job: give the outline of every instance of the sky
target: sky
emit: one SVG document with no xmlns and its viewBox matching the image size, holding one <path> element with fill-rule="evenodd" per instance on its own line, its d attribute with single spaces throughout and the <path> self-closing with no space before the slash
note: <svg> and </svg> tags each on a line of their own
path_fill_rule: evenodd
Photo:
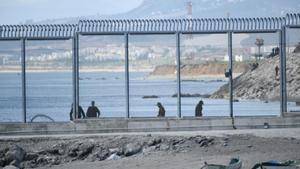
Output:
<svg viewBox="0 0 300 169">
<path fill-rule="evenodd" d="M 23 23 L 30 20 L 39 21 L 49 19 L 82 16 L 86 16 L 98 14 L 99 15 L 113 14 L 125 12 L 130 10 L 138 6 L 142 3 L 142 0 L 0 0 L 0 24 L 18 24 Z"/>
</svg>

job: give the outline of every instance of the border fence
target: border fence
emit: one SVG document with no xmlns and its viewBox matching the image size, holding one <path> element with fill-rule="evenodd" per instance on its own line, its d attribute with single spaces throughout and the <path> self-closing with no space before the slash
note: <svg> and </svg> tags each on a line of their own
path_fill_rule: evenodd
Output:
<svg viewBox="0 0 300 169">
<path fill-rule="evenodd" d="M 281 117 L 287 110 L 286 77 L 286 29 L 291 28 L 300 28 L 300 13 L 288 14 L 284 17 L 247 18 L 214 18 L 192 19 L 144 19 L 122 20 L 81 20 L 76 24 L 33 25 L 0 25 L 0 41 L 21 41 L 22 91 L 23 122 L 26 123 L 26 66 L 25 62 L 26 54 L 26 42 L 36 40 L 72 40 L 72 50 L 73 58 L 72 57 L 73 90 L 73 109 L 75 117 L 78 112 L 79 98 L 79 52 L 80 36 L 84 36 L 91 35 L 95 36 L 108 35 L 120 35 L 124 36 L 125 66 L 125 85 L 126 107 L 126 117 L 130 119 L 129 92 L 129 64 L 128 60 L 129 50 L 129 35 L 137 35 L 162 34 L 174 35 L 176 38 L 176 59 L 177 63 L 176 67 L 177 73 L 177 117 L 181 118 L 181 99 L 180 50 L 180 36 L 183 34 L 216 34 L 220 33 L 228 35 L 228 53 L 229 59 L 227 72 L 229 76 L 229 102 L 230 116 L 233 120 L 233 79 L 232 74 L 233 70 L 232 43 L 232 35 L 240 33 L 279 33 L 280 57 L 280 107 Z"/>
</svg>

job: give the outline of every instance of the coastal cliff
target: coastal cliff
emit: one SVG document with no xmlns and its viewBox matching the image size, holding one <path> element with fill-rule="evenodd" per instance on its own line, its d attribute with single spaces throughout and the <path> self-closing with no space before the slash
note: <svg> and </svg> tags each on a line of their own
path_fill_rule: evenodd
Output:
<svg viewBox="0 0 300 169">
<path fill-rule="evenodd" d="M 225 69 L 227 68 L 227 64 L 225 63 L 206 63 L 204 64 L 183 64 L 181 67 L 181 75 L 184 76 L 193 76 L 212 75 L 220 75 L 224 76 Z M 160 65 L 155 67 L 154 71 L 149 74 L 151 76 L 161 76 L 176 75 L 176 65 Z M 234 73 L 240 74 L 250 69 L 250 68 L 249 64 L 243 63 L 239 63 L 234 66 Z"/>
</svg>

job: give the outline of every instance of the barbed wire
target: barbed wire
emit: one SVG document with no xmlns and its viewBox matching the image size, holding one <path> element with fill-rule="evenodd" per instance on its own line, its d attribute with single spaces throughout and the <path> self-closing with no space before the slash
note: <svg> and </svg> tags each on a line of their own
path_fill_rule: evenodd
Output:
<svg viewBox="0 0 300 169">
<path fill-rule="evenodd" d="M 89 33 L 98 33 L 133 32 L 182 32 L 207 31 L 247 31 L 252 30 L 256 31 L 271 30 L 278 30 L 287 25 L 300 25 L 300 13 L 293 13 L 288 15 L 287 13 L 285 17 L 274 17 L 252 18 L 210 18 L 188 19 L 137 19 L 125 20 L 127 19 L 119 20 L 81 20 L 76 24 L 66 24 L 32 25 L 0 25 L 0 38 L 40 38 L 63 37 L 73 37 L 76 32 L 80 33 L 84 32 Z"/>
</svg>

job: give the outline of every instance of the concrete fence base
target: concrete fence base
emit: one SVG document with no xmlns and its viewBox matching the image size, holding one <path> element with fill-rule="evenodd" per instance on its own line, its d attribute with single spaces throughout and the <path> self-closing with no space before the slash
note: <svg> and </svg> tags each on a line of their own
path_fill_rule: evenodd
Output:
<svg viewBox="0 0 300 169">
<path fill-rule="evenodd" d="M 77 120 L 73 122 L 46 122 L 24 123 L 0 123 L 0 135 L 39 134 L 69 134 L 100 133 L 123 132 L 140 132 L 163 131 L 179 131 L 202 130 L 220 130 L 233 129 L 232 123 L 232 119 L 228 117 L 206 117 L 196 118 L 192 117 L 176 118 L 169 117 L 171 118 L 128 118 L 130 119 L 122 118 L 111 118 L 89 119 Z M 238 129 L 267 128 L 285 128 L 300 127 L 300 117 L 284 117 L 286 118 L 271 116 L 255 116 L 250 117 L 235 117 L 234 120 L 235 127 Z"/>
</svg>

